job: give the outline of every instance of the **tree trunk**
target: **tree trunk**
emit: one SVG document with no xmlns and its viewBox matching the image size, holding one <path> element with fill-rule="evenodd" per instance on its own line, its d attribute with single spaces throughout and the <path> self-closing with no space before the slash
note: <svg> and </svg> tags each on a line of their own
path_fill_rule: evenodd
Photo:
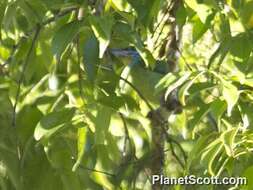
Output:
<svg viewBox="0 0 253 190">
<path fill-rule="evenodd" d="M 162 113 L 164 109 L 164 105 L 160 105 L 160 107 L 156 110 L 152 111 L 149 116 L 150 120 L 151 120 L 152 130 L 152 159 L 150 168 L 151 170 L 151 175 L 163 175 L 164 171 L 164 146 L 166 138 L 164 132 L 167 126 L 164 125 L 168 118 L 162 114 Z M 180 31 L 175 21 L 177 9 L 181 6 L 181 0 L 172 0 L 172 6 L 169 12 L 170 16 L 169 16 L 171 20 L 171 17 L 173 21 L 171 24 L 171 29 L 168 36 L 166 48 L 166 55 L 171 72 L 177 70 L 177 66 L 178 58 L 179 57 L 178 52 L 180 40 Z M 156 184 L 152 184 L 152 189 L 155 190 L 159 190 L 163 189 L 163 185 L 162 185 L 158 183 L 154 183 Z M 164 114 L 167 115 L 169 114 Z"/>
</svg>

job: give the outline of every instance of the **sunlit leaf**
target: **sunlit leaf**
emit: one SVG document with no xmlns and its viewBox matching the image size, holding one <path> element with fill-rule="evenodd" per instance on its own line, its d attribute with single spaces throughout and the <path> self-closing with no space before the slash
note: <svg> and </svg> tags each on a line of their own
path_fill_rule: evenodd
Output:
<svg viewBox="0 0 253 190">
<path fill-rule="evenodd" d="M 222 86 L 222 94 L 224 98 L 227 103 L 227 112 L 228 116 L 231 116 L 231 113 L 233 108 L 237 102 L 239 98 L 240 93 L 239 93 L 238 89 L 234 85 L 229 82 L 223 81 Z"/>
<path fill-rule="evenodd" d="M 204 72 L 203 70 L 202 72 L 198 73 L 195 77 L 181 87 L 178 93 L 178 95 L 179 99 L 183 106 L 184 105 L 186 104 L 185 101 L 185 96 L 188 95 L 188 91 L 189 89 L 193 84 Z"/>
<path fill-rule="evenodd" d="M 114 21 L 112 16 L 108 15 L 109 16 L 100 17 L 90 16 L 89 19 L 90 24 L 93 31 L 99 42 L 99 58 L 102 58 L 110 42 L 111 38 L 112 26 L 113 28 Z"/>
<path fill-rule="evenodd" d="M 236 142 L 235 143 L 235 138 L 237 134 L 239 129 L 238 127 L 234 127 L 234 128 L 228 130 L 224 132 L 221 136 L 222 141 L 224 144 L 225 149 L 228 156 L 233 156 L 234 154 L 234 150 Z"/>
<path fill-rule="evenodd" d="M 65 109 L 61 111 L 49 113 L 49 114 L 43 117 L 37 125 L 34 132 L 34 137 L 36 140 L 40 140 L 43 138 L 47 139 L 52 135 L 64 127 L 68 123 L 70 122 L 75 112 L 75 109 L 71 108 L 72 109 Z"/>
</svg>

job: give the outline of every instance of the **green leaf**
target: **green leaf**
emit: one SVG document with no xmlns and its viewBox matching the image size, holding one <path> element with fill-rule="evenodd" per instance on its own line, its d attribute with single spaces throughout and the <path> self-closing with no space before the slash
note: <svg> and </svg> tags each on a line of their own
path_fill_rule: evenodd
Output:
<svg viewBox="0 0 253 190">
<path fill-rule="evenodd" d="M 147 11 L 147 15 L 144 17 L 143 21 L 147 27 L 150 27 L 150 24 L 151 26 L 154 20 L 157 16 L 160 9 L 161 3 L 163 1 L 159 0 L 153 0 L 151 1 L 146 1 L 145 7 Z"/>
<path fill-rule="evenodd" d="M 108 3 L 110 3 L 111 6 L 115 9 L 119 11 L 126 12 L 131 12 L 132 8 L 132 7 L 128 2 L 127 0 L 109 0 Z"/>
<path fill-rule="evenodd" d="M 192 120 L 190 120 L 188 124 L 189 124 L 189 128 L 192 129 L 194 129 L 197 125 L 206 115 L 209 112 L 210 108 L 210 104 L 204 104 L 200 107 L 199 112 L 198 110 L 195 114 L 194 112 L 194 116 Z M 194 134 L 193 135 L 194 137 Z"/>
<path fill-rule="evenodd" d="M 228 116 L 231 116 L 232 110 L 233 108 L 236 104 L 239 98 L 240 93 L 237 88 L 237 87 L 232 84 L 231 82 L 228 82 L 224 80 L 222 82 L 222 95 L 225 100 L 227 103 L 227 112 Z"/>
<path fill-rule="evenodd" d="M 185 72 L 185 74 L 174 83 L 169 86 L 168 87 L 165 94 L 165 99 L 167 99 L 167 98 L 171 92 L 183 84 L 191 75 L 191 73 L 189 72 Z"/>
<path fill-rule="evenodd" d="M 88 128 L 86 127 L 80 127 L 82 128 L 78 128 L 77 137 L 77 145 L 78 151 L 77 160 L 74 165 L 72 169 L 72 171 L 74 171 L 75 172 L 80 165 L 84 157 L 86 152 L 88 151 L 87 149 L 87 145 L 89 142 L 87 132 L 88 134 Z"/>
<path fill-rule="evenodd" d="M 182 104 L 182 105 L 186 105 L 185 101 L 185 97 L 188 93 L 189 88 L 193 85 L 193 84 L 201 75 L 205 73 L 205 71 L 201 71 L 203 72 L 197 73 L 197 74 L 193 79 L 189 81 L 181 87 L 178 93 L 178 95 L 179 99 Z"/>
<path fill-rule="evenodd" d="M 112 29 L 114 22 L 113 18 L 111 15 L 107 15 L 107 16 L 100 17 L 92 16 L 89 17 L 89 22 L 93 31 L 99 42 L 99 58 L 102 58 L 109 44 L 111 39 L 111 35 Z"/>
<path fill-rule="evenodd" d="M 220 129 L 220 125 L 221 121 L 220 119 L 225 111 L 226 111 L 226 102 L 219 99 L 215 99 L 217 100 L 214 100 L 211 104 L 210 110 L 216 122 L 219 129 Z"/>
<path fill-rule="evenodd" d="M 7 0 L 2 0 L 0 3 L 0 39 L 2 39 L 1 34 L 2 24 L 2 20 L 3 22 L 5 12 L 7 5 Z"/>
<path fill-rule="evenodd" d="M 5 16 L 3 18 L 3 26 L 6 31 L 8 31 L 9 30 L 14 19 L 15 19 L 17 6 L 18 6 L 18 2 L 16 1 L 11 3 L 10 3 L 7 8 L 5 14 Z"/>
<path fill-rule="evenodd" d="M 97 39 L 93 36 L 86 40 L 84 46 L 84 51 L 83 53 L 84 57 L 83 59 L 84 63 L 84 67 L 87 74 L 88 80 L 90 80 L 93 84 L 96 78 L 98 68 L 100 60 L 99 59 L 99 45 Z"/>
<path fill-rule="evenodd" d="M 252 51 L 252 41 L 249 37 L 247 33 L 242 33 L 237 35 L 231 39 L 232 41 L 231 40 L 232 45 L 230 47 L 230 53 L 234 56 L 244 60 L 248 59 Z"/>
<path fill-rule="evenodd" d="M 73 108 L 69 108 L 61 111 L 55 112 L 50 113 L 42 118 L 35 128 L 34 137 L 37 140 L 41 140 L 42 138 L 46 139 L 50 138 L 50 136 L 54 134 L 67 125 L 71 120 L 74 115 L 75 111 L 75 109 Z"/>
<path fill-rule="evenodd" d="M 198 158 L 204 149 L 206 148 L 208 140 L 212 138 L 213 137 L 213 133 L 209 134 L 208 134 L 204 136 L 202 136 L 196 140 L 196 142 L 194 144 L 193 148 L 190 152 L 188 156 L 187 165 L 187 169 L 189 170 L 193 161 Z"/>
<path fill-rule="evenodd" d="M 80 181 L 76 172 L 71 171 L 72 165 L 73 160 L 72 160 L 74 148 L 68 138 L 65 138 L 60 136 L 50 139 L 50 140 L 47 146 L 44 147 L 45 152 L 47 156 L 48 160 L 54 169 L 59 170 L 60 170 L 59 174 L 61 178 L 62 183 L 65 188 L 62 189 L 69 189 L 82 190 Z"/>
<path fill-rule="evenodd" d="M 231 129 L 229 129 L 223 133 L 222 133 L 221 137 L 220 137 L 222 141 L 226 151 L 227 155 L 231 157 L 232 156 L 234 155 L 234 149 L 236 145 L 235 142 L 235 138 L 239 130 L 239 127 L 235 127 Z"/>
<path fill-rule="evenodd" d="M 207 18 L 204 24 L 199 17 L 196 17 L 194 21 L 193 28 L 193 43 L 196 43 L 206 32 L 210 27 L 212 19 L 214 18 L 215 14 L 213 13 L 214 14 L 210 14 Z"/>
<path fill-rule="evenodd" d="M 141 66 L 140 65 L 136 65 L 131 68 L 127 67 L 124 69 L 130 69 L 130 73 L 128 78 L 127 78 L 133 85 L 137 87 L 140 92 L 152 103 L 156 104 L 159 103 L 159 95 L 157 92 L 155 95 L 155 86 L 163 76 L 163 75 L 160 74 L 156 72 L 151 71 L 147 69 L 145 69 Z M 127 83 L 126 86 L 127 88 Z M 131 87 L 130 88 L 132 91 Z"/>
<path fill-rule="evenodd" d="M 179 26 L 183 26 L 185 24 L 187 17 L 187 11 L 185 7 L 183 6 L 185 5 L 181 5 L 177 10 L 176 15 L 176 21 Z"/>
<path fill-rule="evenodd" d="M 112 111 L 110 108 L 103 106 L 98 105 L 97 109 L 95 110 L 97 111 L 96 116 L 94 116 L 88 115 L 90 120 L 91 120 L 95 128 L 95 143 L 96 145 L 103 144 L 105 143 L 106 135 L 107 132 L 110 124 Z"/>
<path fill-rule="evenodd" d="M 78 21 L 75 21 L 68 23 L 61 27 L 55 34 L 52 41 L 52 51 L 55 56 L 59 59 L 60 58 L 62 54 L 70 44 L 78 33 L 80 32 L 82 24 L 82 22 Z"/>
<path fill-rule="evenodd" d="M 204 150 L 202 155 L 201 158 L 201 162 L 205 164 L 207 164 L 208 168 L 208 172 L 213 176 L 215 176 L 214 165 L 213 167 L 214 163 L 214 162 L 217 157 L 222 150 L 223 146 L 223 144 L 218 140 L 220 139 L 216 140 L 212 143 Z"/>
<path fill-rule="evenodd" d="M 247 167 L 243 173 L 243 177 L 244 175 L 248 180 L 247 179 L 247 183 L 246 188 L 247 186 L 246 190 L 251 190 L 253 187 L 253 181 L 248 179 L 252 179 L 253 179 L 253 165 L 252 165 L 248 167 Z"/>
</svg>

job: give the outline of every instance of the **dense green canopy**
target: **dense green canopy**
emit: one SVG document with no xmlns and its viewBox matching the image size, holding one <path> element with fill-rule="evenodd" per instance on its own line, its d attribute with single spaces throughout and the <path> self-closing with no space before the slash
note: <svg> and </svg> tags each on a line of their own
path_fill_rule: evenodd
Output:
<svg viewBox="0 0 253 190">
<path fill-rule="evenodd" d="M 0 0 L 0 190 L 64 190 L 163 189 L 161 184 L 152 185 L 151 178 L 153 174 L 162 174 L 169 177 L 178 177 L 187 175 L 227 177 L 238 176 L 253 180 L 253 129 L 253 53 L 253 1 L 249 0 Z M 225 190 L 253 190 L 253 182 L 249 180 L 247 185 L 201 185 L 191 186 L 179 185 L 165 186 L 164 189 L 184 190 Z"/>
</svg>

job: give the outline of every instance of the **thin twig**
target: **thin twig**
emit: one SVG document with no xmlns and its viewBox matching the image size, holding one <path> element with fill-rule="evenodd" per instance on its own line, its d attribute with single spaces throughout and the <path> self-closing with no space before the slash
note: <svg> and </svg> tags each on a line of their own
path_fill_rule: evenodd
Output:
<svg viewBox="0 0 253 190">
<path fill-rule="evenodd" d="M 121 80 L 128 84 L 138 95 L 146 104 L 150 110 L 151 111 L 155 110 L 154 109 L 153 107 L 146 98 L 135 85 L 134 86 L 131 82 L 115 73 L 113 69 L 105 66 L 95 65 L 98 67 L 106 71 L 110 71 L 111 72 L 115 75 Z"/>
<path fill-rule="evenodd" d="M 120 76 L 119 75 L 119 79 L 124 81 L 126 83 L 135 91 L 136 91 L 139 96 L 146 104 L 150 110 L 151 111 L 155 110 L 154 109 L 153 107 L 145 97 L 139 90 L 138 88 L 134 86 L 131 82 L 124 78 Z"/>
<path fill-rule="evenodd" d="M 179 142 L 178 142 L 170 136 L 169 135 L 164 127 L 163 130 L 165 130 L 166 134 L 165 132 L 166 138 L 166 140 L 170 143 L 175 143 L 173 144 L 177 145 L 181 152 L 183 156 L 185 162 L 185 164 L 187 160 L 187 156 L 183 148 L 180 144 Z"/>
<path fill-rule="evenodd" d="M 171 142 L 169 142 L 171 150 L 172 155 L 173 155 L 182 168 L 184 169 L 184 164 L 183 163 L 175 152 L 173 145 L 173 143 Z"/>
<path fill-rule="evenodd" d="M 130 138 L 128 130 L 126 121 L 123 114 L 119 112 L 119 115 L 123 123 L 125 132 L 124 144 L 123 149 L 123 156 L 127 156 L 126 155 L 127 141 L 131 142 L 130 139 Z"/>
<path fill-rule="evenodd" d="M 80 164 L 80 168 L 86 170 L 93 172 L 99 173 L 112 177 L 116 177 L 116 175 L 105 171 L 102 171 L 98 170 L 85 167 L 81 165 Z"/>
<path fill-rule="evenodd" d="M 193 70 L 190 65 L 187 61 L 182 52 L 179 48 L 178 46 L 177 49 L 177 50 L 179 53 L 187 68 L 191 71 L 193 71 Z"/>
<path fill-rule="evenodd" d="M 164 20 L 166 16 L 169 12 L 171 8 L 173 3 L 171 2 L 166 9 L 166 10 L 162 18 L 161 17 L 161 22 L 159 22 L 155 28 L 151 37 L 153 38 L 155 33 L 156 33 L 157 30 L 164 21 Z"/>
<path fill-rule="evenodd" d="M 21 88 L 21 86 L 23 82 L 25 76 L 25 72 L 29 62 L 29 60 L 31 56 L 33 50 L 35 46 L 37 38 L 38 38 L 41 28 L 40 24 L 39 26 L 38 24 L 34 35 L 34 36 L 32 40 L 32 43 L 25 59 L 23 67 L 21 73 L 21 75 L 18 82 L 18 87 L 13 108 L 13 118 L 12 123 L 13 127 L 16 127 L 16 109 L 19 99 Z"/>
</svg>

